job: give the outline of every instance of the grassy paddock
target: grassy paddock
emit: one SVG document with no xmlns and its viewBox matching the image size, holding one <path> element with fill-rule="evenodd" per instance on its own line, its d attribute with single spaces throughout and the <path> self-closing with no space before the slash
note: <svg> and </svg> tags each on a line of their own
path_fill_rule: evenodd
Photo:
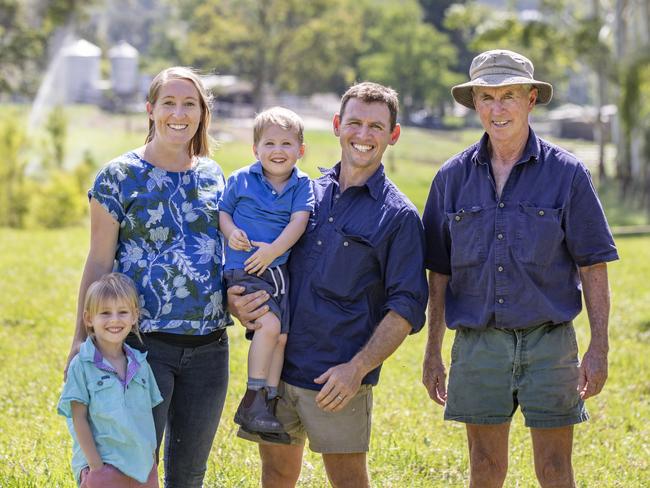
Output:
<svg viewBox="0 0 650 488">
<path fill-rule="evenodd" d="M 83 228 L 55 231 L 32 232 L 0 230 L 0 358 L 0 481 L 0 487 L 74 487 L 69 467 L 70 443 L 63 419 L 54 412 L 62 382 L 62 370 L 73 328 L 76 291 L 89 237 Z M 610 266 L 613 299 L 610 379 L 603 394 L 587 402 L 593 419 L 576 429 L 575 468 L 579 487 L 641 487 L 650 485 L 650 385 L 646 374 L 650 369 L 650 288 L 646 280 L 650 272 L 650 238 L 619 239 L 622 261 Z M 420 383 L 424 333 L 413 336 L 386 363 L 375 396 L 374 425 L 370 461 L 372 476 L 376 487 L 438 487 L 466 485 L 467 459 L 464 430 L 460 424 L 442 422 L 442 410 L 430 401 Z M 225 410 L 210 459 L 206 487 L 257 487 L 259 470 L 256 446 L 236 438 L 232 417 L 244 387 L 247 344 L 240 327 L 230 328 L 231 343 L 231 381 Z M 529 436 L 518 413 L 512 426 L 510 470 L 506 487 L 535 486 Z M 300 487 L 327 486 L 319 457 L 308 452 L 304 460 Z M 584 351 L 589 335 L 584 313 L 576 322 L 580 347 Z M 448 359 L 451 334 L 446 334 L 445 353 Z"/>
<path fill-rule="evenodd" d="M 72 335 L 77 288 L 88 243 L 87 226 L 56 231 L 15 231 L 0 229 L 0 395 L 0 487 L 74 487 L 70 467 L 70 441 L 63 419 L 54 412 L 62 384 L 62 370 Z M 575 466 L 579 487 L 650 487 L 650 384 L 646 375 L 650 368 L 650 287 L 645 280 L 650 273 L 650 238 L 619 239 L 622 261 L 610 266 L 613 297 L 610 379 L 603 394 L 587 402 L 593 420 L 576 428 Z M 374 429 L 369 459 L 375 487 L 453 487 L 466 485 L 467 459 L 464 429 L 460 424 L 442 422 L 442 410 L 429 400 L 420 381 L 425 332 L 411 337 L 385 365 L 379 387 L 375 391 Z M 206 487 L 257 487 L 260 469 L 255 445 L 236 439 L 232 417 L 245 384 L 247 344 L 240 326 L 230 329 L 231 342 L 231 381 L 225 410 L 209 462 Z M 421 211 L 434 173 L 441 162 L 476 140 L 479 132 L 437 133 L 405 128 L 398 145 L 390 149 L 385 160 L 391 177 Z M 100 164 L 143 142 L 144 116 L 121 118 L 98 115 L 94 109 L 84 107 L 71 111 L 68 147 L 68 166 L 73 166 L 84 151 L 89 149 Z M 252 161 L 250 129 L 215 122 L 214 131 L 223 144 L 213 155 L 227 173 Z M 511 431 L 510 470 L 506 487 L 536 486 L 528 434 L 518 413 Z M 337 160 L 341 148 L 329 131 L 307 131 L 307 154 L 300 166 L 312 176 L 318 175 L 317 166 L 329 166 Z M 619 205 L 615 191 L 606 188 L 604 201 L 612 224 L 641 223 L 645 217 Z M 319 487 L 327 485 L 319 457 L 306 453 L 300 487 Z M 584 313 L 576 322 L 580 347 L 584 350 L 590 338 Z M 444 351 L 448 360 L 451 334 L 447 334 Z"/>
</svg>

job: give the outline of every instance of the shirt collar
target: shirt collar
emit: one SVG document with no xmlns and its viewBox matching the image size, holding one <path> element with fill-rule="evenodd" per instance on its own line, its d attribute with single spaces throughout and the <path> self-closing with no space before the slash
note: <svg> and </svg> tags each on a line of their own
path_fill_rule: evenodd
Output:
<svg viewBox="0 0 650 488">
<path fill-rule="evenodd" d="M 515 165 L 531 162 L 537 162 L 539 159 L 541 148 L 540 141 L 531 127 L 529 125 L 529 132 L 528 139 L 521 158 Z M 471 160 L 476 164 L 488 164 L 490 161 L 488 146 L 489 137 L 486 131 L 477 144 Z"/>
<path fill-rule="evenodd" d="M 292 171 L 287 183 L 284 188 L 282 192 L 283 193 L 297 183 L 298 179 L 298 169 L 295 165 L 292 169 Z M 268 182 L 264 176 L 262 164 L 259 160 L 251 165 L 250 169 L 250 173 L 257 174 L 264 180 Z"/>
<path fill-rule="evenodd" d="M 377 200 L 381 194 L 385 180 L 384 164 L 380 164 L 377 170 L 366 181 L 362 186 L 366 188 L 373 199 Z M 339 161 L 333 168 L 326 168 L 318 167 L 324 177 L 328 177 L 338 184 L 341 164 Z"/>
<path fill-rule="evenodd" d="M 94 343 L 90 335 L 80 348 L 79 355 L 81 360 L 94 363 L 97 368 L 107 371 L 115 372 L 114 368 L 106 361 L 101 353 Z M 124 384 L 127 384 L 134 377 L 147 353 L 142 353 L 133 349 L 124 343 L 123 348 L 127 358 L 127 370 Z"/>
</svg>

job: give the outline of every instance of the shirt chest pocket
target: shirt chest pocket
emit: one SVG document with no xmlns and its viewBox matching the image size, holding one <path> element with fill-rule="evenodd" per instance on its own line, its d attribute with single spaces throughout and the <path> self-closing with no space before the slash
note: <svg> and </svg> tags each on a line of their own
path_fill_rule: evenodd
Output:
<svg viewBox="0 0 650 488">
<path fill-rule="evenodd" d="M 485 233 L 484 213 L 482 207 L 473 207 L 467 210 L 463 209 L 457 212 L 447 212 L 448 223 L 451 239 L 451 263 L 452 269 L 462 267 L 480 265 L 486 260 L 487 252 Z"/>
<path fill-rule="evenodd" d="M 122 389 L 122 385 L 114 376 L 97 378 L 87 384 L 87 386 L 90 396 L 90 403 L 88 407 L 89 414 L 96 417 L 109 416 L 115 411 L 120 409 L 123 400 Z"/>
<path fill-rule="evenodd" d="M 525 203 L 520 203 L 517 219 L 517 228 L 514 252 L 517 259 L 521 263 L 545 266 L 552 262 L 564 239 L 564 232 L 562 226 L 562 208 L 547 208 L 535 206 Z"/>
<path fill-rule="evenodd" d="M 125 395 L 126 402 L 130 406 L 145 406 L 152 409 L 150 390 L 150 386 L 146 377 L 136 374 L 128 384 L 126 388 Z"/>
<path fill-rule="evenodd" d="M 340 230 L 330 233 L 331 242 L 322 244 L 325 248 L 318 266 L 320 270 L 320 278 L 314 280 L 314 286 L 317 292 L 342 299 L 352 301 L 371 287 L 380 279 L 379 269 L 375 255 L 375 250 L 371 243 L 363 237 L 344 232 Z"/>
</svg>

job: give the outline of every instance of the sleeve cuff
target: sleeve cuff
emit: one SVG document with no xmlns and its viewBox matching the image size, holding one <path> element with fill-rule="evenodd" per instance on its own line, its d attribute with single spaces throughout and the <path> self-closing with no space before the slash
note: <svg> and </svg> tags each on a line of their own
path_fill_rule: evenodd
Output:
<svg viewBox="0 0 650 488">
<path fill-rule="evenodd" d="M 411 330 L 410 335 L 418 332 L 423 328 L 425 321 L 425 307 L 415 303 L 405 303 L 411 300 L 400 300 L 387 303 L 385 312 L 392 311 L 397 314 L 409 323 Z"/>
</svg>

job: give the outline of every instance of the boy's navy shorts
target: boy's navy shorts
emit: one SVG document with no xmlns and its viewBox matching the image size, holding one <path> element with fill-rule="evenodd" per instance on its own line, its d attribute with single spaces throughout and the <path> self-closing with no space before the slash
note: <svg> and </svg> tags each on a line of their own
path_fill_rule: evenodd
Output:
<svg viewBox="0 0 650 488">
<path fill-rule="evenodd" d="M 243 286 L 246 294 L 261 290 L 265 291 L 270 295 L 270 299 L 266 303 L 269 307 L 270 311 L 278 317 L 281 325 L 281 333 L 285 334 L 289 332 L 290 316 L 288 300 L 289 282 L 289 275 L 286 263 L 272 268 L 270 267 L 266 269 L 262 276 L 251 274 L 242 269 L 230 269 L 224 271 L 224 280 L 228 288 L 235 285 Z M 252 339 L 254 331 L 247 330 L 246 335 L 246 339 Z"/>
</svg>

